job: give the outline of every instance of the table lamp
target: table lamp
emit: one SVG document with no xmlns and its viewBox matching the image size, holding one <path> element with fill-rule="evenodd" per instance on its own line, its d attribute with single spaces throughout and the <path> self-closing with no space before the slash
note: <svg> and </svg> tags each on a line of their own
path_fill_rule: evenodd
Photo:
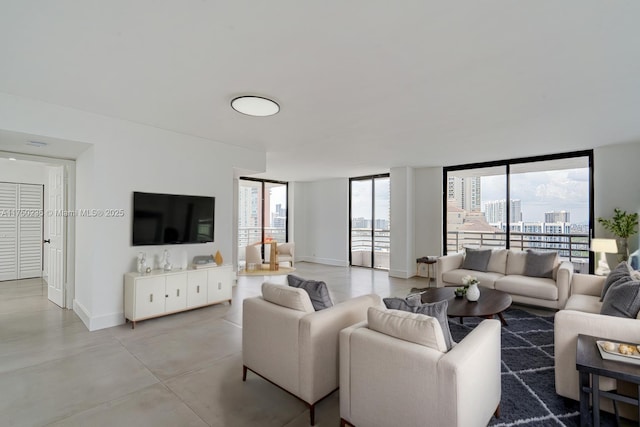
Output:
<svg viewBox="0 0 640 427">
<path fill-rule="evenodd" d="M 591 249 L 593 252 L 600 253 L 599 258 L 595 272 L 596 275 L 604 276 L 610 274 L 610 269 L 606 259 L 606 253 L 616 253 L 618 252 L 616 240 L 614 239 L 606 239 L 594 238 L 591 242 Z"/>
</svg>

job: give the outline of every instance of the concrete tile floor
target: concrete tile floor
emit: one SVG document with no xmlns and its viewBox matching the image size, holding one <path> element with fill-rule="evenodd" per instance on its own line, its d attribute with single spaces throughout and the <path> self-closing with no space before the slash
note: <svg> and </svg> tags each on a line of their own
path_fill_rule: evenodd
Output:
<svg viewBox="0 0 640 427">
<path fill-rule="evenodd" d="M 74 312 L 60 309 L 46 299 L 46 287 L 40 279 L 0 283 L 0 424 L 11 426 L 114 426 L 309 426 L 309 416 L 305 404 L 250 372 L 246 382 L 242 383 L 241 328 L 243 298 L 260 295 L 260 284 L 266 280 L 284 284 L 285 276 L 240 277 L 234 290 L 233 305 L 223 304 L 138 323 L 133 331 L 128 324 L 89 333 Z M 406 296 L 412 287 L 426 287 L 427 278 L 398 279 L 389 278 L 387 272 L 360 268 L 334 267 L 308 263 L 297 263 L 295 275 L 325 281 L 335 303 L 363 294 L 376 293 L 382 296 Z M 336 426 L 339 422 L 339 399 L 337 391 L 318 405 L 316 411 L 316 426 Z"/>
</svg>

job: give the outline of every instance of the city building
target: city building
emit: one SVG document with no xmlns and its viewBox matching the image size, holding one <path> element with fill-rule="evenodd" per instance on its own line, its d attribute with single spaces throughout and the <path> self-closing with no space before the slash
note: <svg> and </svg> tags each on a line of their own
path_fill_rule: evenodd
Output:
<svg viewBox="0 0 640 427">
<path fill-rule="evenodd" d="M 506 211 L 506 200 L 502 199 L 503 200 L 489 201 L 484 204 L 485 208 L 484 212 L 487 222 L 491 224 L 494 223 L 507 222 Z M 511 222 L 517 222 L 522 221 L 522 207 L 521 200 L 517 199 L 512 199 L 510 202 L 510 218 Z"/>
<path fill-rule="evenodd" d="M 567 223 L 571 222 L 570 219 L 570 212 L 562 210 L 562 211 L 545 212 L 544 216 L 544 222 L 547 223 L 562 222 Z"/>
<path fill-rule="evenodd" d="M 481 211 L 481 177 L 459 177 L 455 176 L 448 178 L 447 188 L 448 194 L 448 198 L 455 206 L 468 212 L 477 212 Z"/>
</svg>

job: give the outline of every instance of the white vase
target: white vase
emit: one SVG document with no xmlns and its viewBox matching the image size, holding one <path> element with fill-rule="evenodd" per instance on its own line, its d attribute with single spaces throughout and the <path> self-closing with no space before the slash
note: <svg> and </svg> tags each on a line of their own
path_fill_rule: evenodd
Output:
<svg viewBox="0 0 640 427">
<path fill-rule="evenodd" d="M 478 286 L 478 284 L 473 284 L 468 287 L 466 294 L 466 297 L 468 301 L 474 302 L 478 300 L 480 296 L 480 290 Z"/>
</svg>

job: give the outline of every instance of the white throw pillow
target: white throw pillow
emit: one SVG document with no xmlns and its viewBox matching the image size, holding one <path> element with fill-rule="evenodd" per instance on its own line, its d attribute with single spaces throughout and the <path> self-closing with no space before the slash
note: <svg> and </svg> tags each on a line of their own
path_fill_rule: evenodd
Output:
<svg viewBox="0 0 640 427">
<path fill-rule="evenodd" d="M 303 289 L 269 283 L 266 282 L 262 284 L 262 295 L 264 300 L 288 308 L 304 312 L 315 312 L 308 293 Z"/>
<path fill-rule="evenodd" d="M 386 309 L 375 307 L 369 307 L 367 315 L 369 329 L 400 339 L 411 342 L 437 350 L 443 353 L 447 351 L 444 335 L 437 319 L 429 316 L 397 310 Z"/>
</svg>

